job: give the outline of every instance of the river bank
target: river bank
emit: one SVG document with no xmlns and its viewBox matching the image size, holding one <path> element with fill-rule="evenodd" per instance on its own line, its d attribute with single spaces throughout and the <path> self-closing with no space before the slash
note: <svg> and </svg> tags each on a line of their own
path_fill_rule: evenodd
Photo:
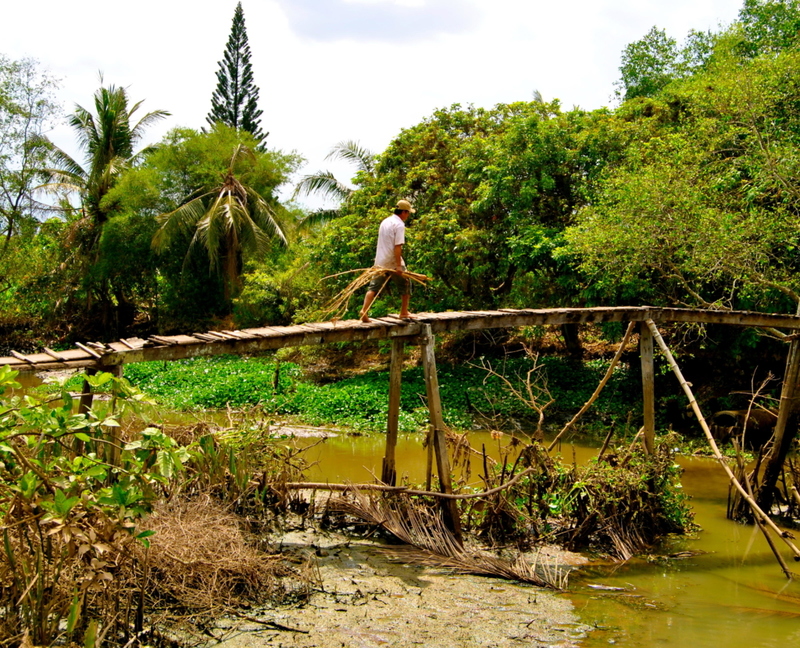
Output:
<svg viewBox="0 0 800 648">
<path fill-rule="evenodd" d="M 303 557 L 313 554 L 320 582 L 303 607 L 263 609 L 248 615 L 251 619 L 229 618 L 220 620 L 213 634 L 222 641 L 212 645 L 228 648 L 291 646 L 295 648 L 339 648 L 343 646 L 411 648 L 419 646 L 472 648 L 526 646 L 570 647 L 579 645 L 592 628 L 580 622 L 568 597 L 553 592 L 500 579 L 454 573 L 446 569 L 410 564 L 393 555 L 402 554 L 402 547 L 309 529 L 288 533 L 280 538 L 281 553 Z M 561 564 L 585 562 L 584 557 L 552 549 L 548 558 Z"/>
</svg>

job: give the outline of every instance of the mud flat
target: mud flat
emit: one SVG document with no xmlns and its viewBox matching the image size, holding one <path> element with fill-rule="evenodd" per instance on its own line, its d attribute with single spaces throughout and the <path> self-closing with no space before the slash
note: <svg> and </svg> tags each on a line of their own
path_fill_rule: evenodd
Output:
<svg viewBox="0 0 800 648">
<path fill-rule="evenodd" d="M 301 607 L 281 607 L 253 610 L 248 616 L 263 623 L 239 619 L 221 619 L 213 634 L 223 641 L 212 645 L 230 648 L 281 646 L 298 648 L 391 647 L 503 648 L 508 646 L 563 647 L 577 646 L 592 628 L 579 622 L 570 601 L 557 593 L 499 579 L 453 573 L 444 569 L 408 564 L 392 556 L 392 547 L 368 540 L 349 541 L 346 537 L 310 530 L 287 535 L 281 539 L 282 551 L 302 556 L 314 553 L 321 581 L 308 602 Z M 573 563 L 581 558 L 566 554 L 553 556 L 560 562 Z"/>
</svg>

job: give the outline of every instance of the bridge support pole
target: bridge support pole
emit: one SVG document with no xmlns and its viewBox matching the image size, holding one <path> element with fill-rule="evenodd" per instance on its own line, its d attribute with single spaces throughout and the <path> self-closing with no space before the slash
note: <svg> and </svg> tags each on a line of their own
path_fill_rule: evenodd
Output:
<svg viewBox="0 0 800 648">
<path fill-rule="evenodd" d="M 445 435 L 445 425 L 443 419 L 434 349 L 435 339 L 429 324 L 423 324 L 422 329 L 423 344 L 422 351 L 424 373 L 432 434 L 429 438 L 433 443 L 433 449 L 436 459 L 441 492 L 451 494 L 452 490 L 451 470 Z M 463 543 L 457 502 L 453 499 L 442 499 L 442 508 L 444 521 L 459 543 Z"/>
<path fill-rule="evenodd" d="M 78 414 L 87 414 L 91 409 L 94 395 L 90 384 L 88 380 L 84 377 L 78 409 Z M 85 371 L 85 376 L 91 376 L 96 374 L 98 370 L 94 367 L 87 367 Z"/>
<path fill-rule="evenodd" d="M 82 414 L 86 415 L 91 409 L 94 395 L 90 384 L 88 380 L 84 377 L 78 408 L 78 414 Z M 84 442 L 76 438 L 73 442 L 73 449 L 76 455 L 82 455 L 85 449 Z M 85 370 L 85 376 L 93 375 L 97 373 L 97 368 L 88 366 Z"/>
<path fill-rule="evenodd" d="M 107 448 L 107 462 L 113 466 L 119 466 L 122 442 L 121 439 L 121 427 L 114 426 L 108 428 L 108 439 L 110 444 Z M 115 365 L 111 366 L 103 366 L 99 370 L 110 373 L 117 378 L 121 378 L 123 374 L 123 365 Z M 110 409 L 110 415 L 116 414 L 117 398 L 117 389 L 115 384 L 112 390 Z"/>
<path fill-rule="evenodd" d="M 645 453 L 652 455 L 654 451 L 655 415 L 654 375 L 653 352 L 653 336 L 646 322 L 640 322 L 640 352 L 643 390 L 644 440 Z"/>
<path fill-rule="evenodd" d="M 387 429 L 386 446 L 385 455 L 383 459 L 381 481 L 392 486 L 396 485 L 395 451 L 398 433 L 402 370 L 404 347 L 404 340 L 400 338 L 394 338 L 392 342 Z"/>
</svg>

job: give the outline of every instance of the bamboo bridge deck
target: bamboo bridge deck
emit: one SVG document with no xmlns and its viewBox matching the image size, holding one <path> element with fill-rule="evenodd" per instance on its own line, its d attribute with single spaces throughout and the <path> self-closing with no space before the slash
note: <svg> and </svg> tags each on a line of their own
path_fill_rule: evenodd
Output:
<svg viewBox="0 0 800 648">
<path fill-rule="evenodd" d="M 496 311 L 465 311 L 416 314 L 413 320 L 407 321 L 391 316 L 373 319 L 369 324 L 355 319 L 277 327 L 267 327 L 165 336 L 153 335 L 148 338 L 130 338 L 108 343 L 94 342 L 78 343 L 74 349 L 55 351 L 47 348 L 41 353 L 27 354 L 11 351 L 12 356 L 0 357 L 0 366 L 6 365 L 19 372 L 36 372 L 87 367 L 108 369 L 129 363 L 158 360 L 162 361 L 227 354 L 245 355 L 278 348 L 339 342 L 402 338 L 411 342 L 423 333 L 423 327 L 435 334 L 448 331 L 575 323 L 624 322 L 652 320 L 656 322 L 690 322 L 800 330 L 800 316 L 741 311 L 728 311 L 641 306 L 633 307 L 538 309 L 504 309 Z"/>
</svg>

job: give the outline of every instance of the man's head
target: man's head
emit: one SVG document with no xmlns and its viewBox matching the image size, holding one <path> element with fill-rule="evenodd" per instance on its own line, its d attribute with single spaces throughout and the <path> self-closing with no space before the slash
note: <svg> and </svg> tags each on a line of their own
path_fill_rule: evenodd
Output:
<svg viewBox="0 0 800 648">
<path fill-rule="evenodd" d="M 416 211 L 412 206 L 410 202 L 406 200 L 399 200 L 395 206 L 394 213 L 399 216 L 404 220 L 411 214 L 415 213 Z"/>
</svg>

